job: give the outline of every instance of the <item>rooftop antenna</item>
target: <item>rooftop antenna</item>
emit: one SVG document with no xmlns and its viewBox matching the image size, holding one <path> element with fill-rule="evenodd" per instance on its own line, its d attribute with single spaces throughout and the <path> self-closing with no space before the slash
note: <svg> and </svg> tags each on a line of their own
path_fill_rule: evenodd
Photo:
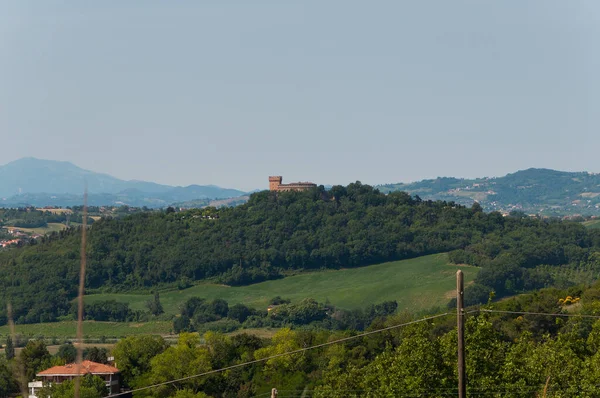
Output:
<svg viewBox="0 0 600 398">
<path fill-rule="evenodd" d="M 81 370 L 83 358 L 83 311 L 84 303 L 83 301 L 84 295 L 86 264 L 86 249 L 87 227 L 87 217 L 88 209 L 87 205 L 88 199 L 88 192 L 87 183 L 86 181 L 83 202 L 83 209 L 82 230 L 80 259 L 80 274 L 78 298 L 77 338 L 76 375 L 74 389 L 74 397 L 79 398 L 80 396 Z"/>
</svg>

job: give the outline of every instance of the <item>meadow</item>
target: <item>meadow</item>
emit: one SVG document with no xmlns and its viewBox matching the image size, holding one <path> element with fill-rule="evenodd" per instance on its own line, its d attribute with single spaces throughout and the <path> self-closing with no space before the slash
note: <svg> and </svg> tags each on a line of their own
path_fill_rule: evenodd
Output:
<svg viewBox="0 0 600 398">
<path fill-rule="evenodd" d="M 600 228 L 600 219 L 594 219 L 596 220 L 592 220 L 583 222 L 583 226 L 584 225 L 588 228 Z"/>
<path fill-rule="evenodd" d="M 296 301 L 306 298 L 313 298 L 320 302 L 328 302 L 340 308 L 349 309 L 361 308 L 368 305 L 395 299 L 399 305 L 399 311 L 417 312 L 445 305 L 455 290 L 455 272 L 461 268 L 465 274 L 465 283 L 473 280 L 479 269 L 474 267 L 450 265 L 446 254 L 436 254 L 412 259 L 385 263 L 364 267 L 306 273 L 246 286 L 234 287 L 215 284 L 200 284 L 186 289 L 161 292 L 160 299 L 166 314 L 176 314 L 181 303 L 193 296 L 212 300 L 218 298 L 226 300 L 230 304 L 242 303 L 256 309 L 266 309 L 271 298 L 279 296 Z M 153 297 L 149 294 L 95 294 L 86 297 L 86 302 L 90 303 L 109 299 L 129 303 L 132 309 L 146 310 L 145 303 Z"/>
<path fill-rule="evenodd" d="M 33 228 L 26 228 L 7 226 L 6 228 L 12 229 L 26 233 L 30 233 L 42 235 L 48 234 L 54 232 L 58 232 L 62 230 L 67 228 L 65 224 L 59 223 L 47 223 L 47 227 Z"/>
<path fill-rule="evenodd" d="M 169 334 L 172 326 L 172 322 L 166 321 L 156 321 L 141 323 L 128 323 L 85 321 L 83 329 L 85 339 L 105 337 L 122 337 L 130 335 L 146 334 L 163 335 Z M 15 325 L 15 330 L 16 334 L 33 337 L 40 336 L 47 338 L 72 338 L 76 336 L 76 321 L 63 321 L 59 322 L 19 325 Z M 5 336 L 9 335 L 9 330 L 8 326 L 0 326 L 0 341 L 4 341 Z"/>
<path fill-rule="evenodd" d="M 266 310 L 271 298 L 278 296 L 291 299 L 294 303 L 306 298 L 313 298 L 320 302 L 328 302 L 340 308 L 349 309 L 362 308 L 368 305 L 395 299 L 399 303 L 398 310 L 416 313 L 445 305 L 455 292 L 455 274 L 458 269 L 462 269 L 465 274 L 465 283 L 472 282 L 479 268 L 467 266 L 457 266 L 449 263 L 447 254 L 436 254 L 407 260 L 383 263 L 366 267 L 305 273 L 247 286 L 235 287 L 208 283 L 196 285 L 186 289 L 160 292 L 160 300 L 167 315 L 176 315 L 182 302 L 192 297 L 200 297 L 210 300 L 218 298 L 226 300 L 230 305 L 241 303 L 257 309 Z M 131 323 L 84 321 L 84 338 L 114 337 L 118 338 L 130 335 L 143 334 L 167 335 L 171 333 L 172 325 L 171 321 L 158 321 Z M 43 336 L 47 338 L 71 338 L 75 336 L 76 328 L 76 321 L 62 321 L 62 322 L 16 325 L 16 333 L 29 336 Z M 131 309 L 146 310 L 146 302 L 152 299 L 152 294 L 93 294 L 85 297 L 86 304 L 106 300 L 113 300 L 129 303 Z M 0 339 L 9 333 L 8 326 L 1 326 L 0 331 Z M 272 334 L 271 331 L 258 330 L 254 332 Z"/>
</svg>

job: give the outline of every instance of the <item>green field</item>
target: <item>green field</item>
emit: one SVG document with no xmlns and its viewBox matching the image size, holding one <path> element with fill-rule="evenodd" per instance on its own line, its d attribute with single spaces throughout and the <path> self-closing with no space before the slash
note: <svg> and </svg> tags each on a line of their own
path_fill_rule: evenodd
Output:
<svg viewBox="0 0 600 398">
<path fill-rule="evenodd" d="M 279 296 L 297 301 L 306 298 L 313 298 L 320 302 L 328 301 L 337 307 L 349 309 L 359 308 L 389 300 L 396 300 L 399 305 L 399 311 L 417 312 L 445 305 L 455 292 L 455 274 L 458 269 L 462 269 L 465 274 L 465 283 L 471 282 L 478 272 L 478 268 L 467 266 L 458 266 L 449 264 L 447 254 L 436 254 L 413 259 L 386 263 L 359 268 L 325 271 L 302 274 L 242 287 L 231 287 L 213 284 L 201 284 L 187 289 L 163 292 L 160 296 L 166 314 L 177 315 L 179 305 L 189 298 L 195 296 L 208 299 L 223 298 L 231 304 L 242 303 L 257 309 L 266 309 L 271 298 Z M 155 334 L 166 335 L 170 333 L 172 324 L 168 321 L 156 321 L 144 323 L 121 323 L 85 321 L 84 326 L 84 334 L 85 338 L 112 337 L 121 337 L 137 334 Z M 16 325 L 16 333 L 30 336 L 59 337 L 75 337 L 76 324 L 73 320 L 63 322 L 25 325 Z M 129 303 L 131 308 L 145 310 L 145 304 L 153 296 L 141 294 L 96 294 L 85 297 L 86 304 L 104 300 L 113 300 Z M 0 339 L 8 334 L 8 327 L 3 325 L 0 329 Z"/>
<path fill-rule="evenodd" d="M 67 228 L 65 224 L 59 223 L 48 223 L 47 227 L 33 228 L 24 228 L 7 226 L 6 228 L 17 230 L 26 233 L 30 233 L 42 235 L 48 234 L 54 232 L 58 232 L 62 230 Z"/>
<path fill-rule="evenodd" d="M 162 335 L 169 334 L 173 323 L 166 321 L 157 321 L 142 323 L 124 323 L 106 322 L 84 321 L 84 338 L 98 338 L 103 336 L 112 337 L 122 337 L 130 335 L 143 334 L 158 334 Z M 29 336 L 43 336 L 47 338 L 56 337 L 60 338 L 69 337 L 74 337 L 76 334 L 76 321 L 65 321 L 61 322 L 21 325 L 15 325 L 16 333 Z M 0 337 L 4 342 L 4 337 L 10 333 L 7 325 L 0 327 Z"/>
<path fill-rule="evenodd" d="M 600 228 L 600 220 L 589 220 L 591 221 L 587 221 L 583 222 L 583 226 L 584 225 L 588 228 Z"/>
<path fill-rule="evenodd" d="M 320 302 L 328 301 L 339 308 L 353 309 L 389 300 L 397 300 L 400 311 L 405 310 L 415 312 L 446 304 L 455 288 L 455 273 L 459 267 L 449 264 L 447 254 L 437 254 L 413 259 L 386 263 L 360 268 L 326 271 L 302 274 L 242 287 L 231 287 L 213 284 L 202 284 L 180 291 L 161 292 L 160 299 L 167 314 L 176 314 L 181 303 L 194 296 L 210 299 L 220 298 L 226 300 L 231 304 L 242 303 L 258 309 L 266 309 L 271 298 L 279 295 L 296 301 L 306 298 L 313 298 Z M 151 299 L 151 295 L 127 294 L 96 294 L 85 297 L 87 303 L 111 299 L 121 302 L 129 302 L 131 309 L 145 309 L 145 303 Z M 479 269 L 465 266 L 460 268 L 465 272 L 465 283 L 472 281 Z"/>
</svg>

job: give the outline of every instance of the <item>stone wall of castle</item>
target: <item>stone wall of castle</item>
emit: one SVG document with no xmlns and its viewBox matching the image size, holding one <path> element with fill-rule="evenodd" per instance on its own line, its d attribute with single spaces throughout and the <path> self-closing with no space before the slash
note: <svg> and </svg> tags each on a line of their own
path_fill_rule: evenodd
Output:
<svg viewBox="0 0 600 398">
<path fill-rule="evenodd" d="M 286 184 L 282 184 L 282 180 L 283 180 L 282 176 L 269 176 L 269 187 L 270 191 L 276 191 L 280 192 L 289 191 L 302 191 L 317 187 L 315 183 L 309 182 L 299 182 Z"/>
</svg>

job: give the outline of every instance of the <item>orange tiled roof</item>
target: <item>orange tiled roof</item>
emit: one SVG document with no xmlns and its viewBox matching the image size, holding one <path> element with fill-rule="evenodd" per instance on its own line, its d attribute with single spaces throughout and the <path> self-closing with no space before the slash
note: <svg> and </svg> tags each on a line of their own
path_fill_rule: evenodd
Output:
<svg viewBox="0 0 600 398">
<path fill-rule="evenodd" d="M 77 365 L 73 363 L 62 366 L 55 366 L 38 373 L 37 376 L 71 375 L 75 376 L 79 374 L 80 375 L 93 374 L 112 374 L 120 372 L 117 368 L 107 365 L 86 360 L 81 363 L 80 371 L 81 372 L 77 373 Z"/>
</svg>

